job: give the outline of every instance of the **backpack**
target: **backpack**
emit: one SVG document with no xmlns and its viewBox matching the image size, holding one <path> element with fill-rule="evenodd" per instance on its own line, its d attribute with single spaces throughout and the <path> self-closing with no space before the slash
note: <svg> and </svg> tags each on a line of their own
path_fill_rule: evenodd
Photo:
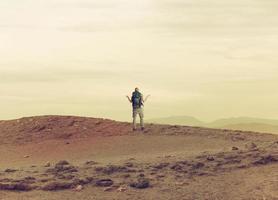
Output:
<svg viewBox="0 0 278 200">
<path fill-rule="evenodd" d="M 132 93 L 132 97 L 131 101 L 132 99 L 132 104 L 133 108 L 139 108 L 143 105 L 142 100 L 142 94 L 140 92 L 136 92 L 136 91 Z"/>
</svg>

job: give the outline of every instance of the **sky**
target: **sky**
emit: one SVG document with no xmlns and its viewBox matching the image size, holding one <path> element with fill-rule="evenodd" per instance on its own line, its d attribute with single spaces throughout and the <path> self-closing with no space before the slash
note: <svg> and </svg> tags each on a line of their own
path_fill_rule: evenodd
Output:
<svg viewBox="0 0 278 200">
<path fill-rule="evenodd" d="M 125 96 L 131 94 L 136 86 L 145 95 L 151 95 L 145 105 L 145 118 L 154 118 L 181 115 L 194 116 L 202 120 L 209 121 L 226 117 L 246 116 L 278 119 L 278 0 L 139 0 L 10 0 L 0 2 L 0 119 L 11 119 L 28 116 L 52 114 L 56 115 L 73 115 L 108 118 L 126 121 L 131 120 L 131 106 Z"/>
</svg>

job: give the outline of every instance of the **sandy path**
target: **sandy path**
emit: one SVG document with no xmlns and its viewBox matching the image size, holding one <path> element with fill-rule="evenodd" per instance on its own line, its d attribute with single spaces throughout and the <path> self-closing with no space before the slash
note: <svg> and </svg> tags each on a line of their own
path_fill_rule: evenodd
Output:
<svg viewBox="0 0 278 200">
<path fill-rule="evenodd" d="M 1 168 L 29 166 L 32 165 L 42 165 L 49 161 L 50 162 L 55 162 L 59 160 L 68 160 L 71 162 L 76 164 L 84 162 L 88 160 L 92 160 L 103 163 L 116 162 L 128 159 L 133 158 L 143 161 L 149 161 L 161 157 L 169 155 L 182 156 L 193 156 L 205 151 L 214 152 L 225 151 L 230 150 L 233 145 L 242 145 L 235 142 L 219 139 L 196 136 L 170 136 L 135 135 L 131 136 L 121 136 L 101 137 L 73 140 L 50 140 L 34 144 L 29 143 L 18 146 L 10 145 L 0 146 L 1 161 L 0 166 Z M 23 158 L 27 155 L 31 157 Z"/>
</svg>

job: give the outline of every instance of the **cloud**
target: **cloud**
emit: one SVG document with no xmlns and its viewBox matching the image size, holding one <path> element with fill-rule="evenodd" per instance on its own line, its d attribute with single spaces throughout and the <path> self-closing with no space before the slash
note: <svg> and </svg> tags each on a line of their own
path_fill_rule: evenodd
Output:
<svg viewBox="0 0 278 200">
<path fill-rule="evenodd" d="M 13 83 L 36 82 L 57 82 L 85 80 L 90 80 L 95 81 L 99 80 L 104 81 L 109 81 L 113 82 L 115 80 L 121 80 L 130 78 L 136 74 L 136 76 L 140 76 L 145 72 L 139 71 L 135 72 L 134 70 L 112 70 L 90 69 L 64 69 L 58 68 L 60 69 L 35 69 L 15 70 L 17 71 L 9 70 L 0 70 L 0 83 Z"/>
<path fill-rule="evenodd" d="M 109 9 L 114 8 L 118 6 L 120 2 L 118 1 L 98 1 L 94 0 L 88 1 L 84 1 L 68 0 L 64 1 L 60 0 L 61 1 L 54 0 L 56 1 L 50 1 L 49 3 L 51 8 L 71 8 L 80 9 L 78 8 L 85 9 L 91 9 L 95 10 L 102 9 Z"/>
<path fill-rule="evenodd" d="M 243 1 L 204 1 L 162 0 L 160 1 L 155 1 L 156 13 L 156 18 L 151 18 L 151 22 L 160 34 L 185 37 L 187 36 L 196 37 L 239 37 L 260 36 L 273 35 L 278 33 L 278 22 L 277 20 L 278 16 L 277 12 L 268 12 L 273 9 L 273 6 L 277 6 L 277 2 L 271 1 L 267 3 L 263 3 L 256 1 L 251 1 L 247 0 Z"/>
</svg>

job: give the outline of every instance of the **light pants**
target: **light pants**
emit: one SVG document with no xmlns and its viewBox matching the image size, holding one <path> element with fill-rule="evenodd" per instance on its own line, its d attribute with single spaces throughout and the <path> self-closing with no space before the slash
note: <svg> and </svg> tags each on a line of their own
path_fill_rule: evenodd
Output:
<svg viewBox="0 0 278 200">
<path fill-rule="evenodd" d="M 143 117 L 144 119 L 144 114 L 143 107 L 139 108 L 133 108 L 133 128 L 136 129 L 136 120 L 137 114 L 139 115 L 140 119 L 140 125 L 142 129 L 144 126 L 144 122 Z"/>
</svg>

